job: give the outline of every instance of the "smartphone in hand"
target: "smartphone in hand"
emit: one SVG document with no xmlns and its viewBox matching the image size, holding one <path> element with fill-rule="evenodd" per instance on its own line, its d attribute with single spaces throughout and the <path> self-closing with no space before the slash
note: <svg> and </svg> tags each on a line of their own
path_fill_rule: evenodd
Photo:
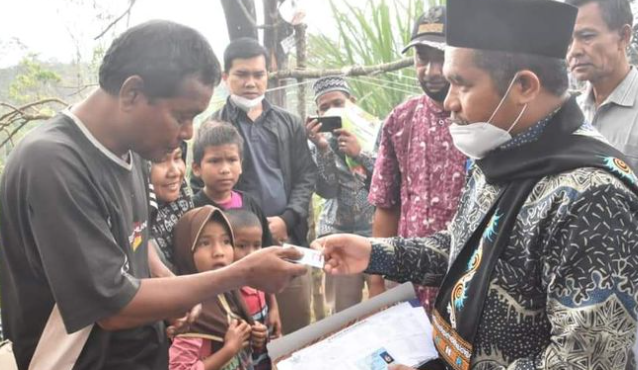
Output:
<svg viewBox="0 0 638 370">
<path fill-rule="evenodd" d="M 321 116 L 319 117 L 312 117 L 309 119 L 315 119 L 322 124 L 321 129 L 320 127 L 319 132 L 326 133 L 334 131 L 334 130 L 342 128 L 342 121 L 341 117 L 337 116 Z"/>
</svg>

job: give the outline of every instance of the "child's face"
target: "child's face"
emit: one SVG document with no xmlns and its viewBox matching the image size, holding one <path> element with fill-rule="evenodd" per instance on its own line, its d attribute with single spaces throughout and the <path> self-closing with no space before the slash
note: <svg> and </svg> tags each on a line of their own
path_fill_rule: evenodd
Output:
<svg viewBox="0 0 638 370">
<path fill-rule="evenodd" d="M 195 266 L 198 272 L 203 272 L 218 269 L 227 266 L 233 262 L 234 252 L 229 231 L 220 221 L 210 220 L 204 227 L 197 241 L 193 255 Z"/>
<path fill-rule="evenodd" d="M 196 176 L 201 177 L 208 191 L 214 194 L 225 195 L 231 191 L 237 182 L 242 172 L 241 159 L 238 146 L 235 144 L 227 144 L 223 145 L 206 147 L 201 163 L 193 163 L 193 170 Z"/>
<path fill-rule="evenodd" d="M 254 252 L 258 250 L 262 247 L 262 228 L 258 226 L 254 226 L 252 227 L 248 227 L 242 228 L 235 230 L 235 262 Z"/>
<path fill-rule="evenodd" d="M 167 203 L 175 201 L 179 196 L 181 185 L 184 178 L 186 168 L 182 156 L 182 152 L 181 148 L 177 148 L 173 152 L 166 155 L 160 162 L 156 162 L 152 164 L 150 177 L 157 197 L 159 201 Z"/>
</svg>

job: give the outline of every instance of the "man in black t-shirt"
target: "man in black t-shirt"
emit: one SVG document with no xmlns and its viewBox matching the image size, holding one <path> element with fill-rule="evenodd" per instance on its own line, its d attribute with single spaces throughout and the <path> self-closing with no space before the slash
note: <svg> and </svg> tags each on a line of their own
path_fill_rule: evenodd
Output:
<svg viewBox="0 0 638 370">
<path fill-rule="evenodd" d="M 131 28 L 115 40 L 105 55 L 100 71 L 99 86 L 87 99 L 68 109 L 33 131 L 18 144 L 9 157 L 0 185 L 0 289 L 2 296 L 2 317 L 7 338 L 11 339 L 19 369 L 166 369 L 166 341 L 160 320 L 183 315 L 191 307 L 224 291 L 246 285 L 272 292 L 281 290 L 290 279 L 305 273 L 306 269 L 282 260 L 300 257 L 294 252 L 279 248 L 265 249 L 226 269 L 183 277 L 149 279 L 148 252 L 148 167 L 144 160 L 158 160 L 191 137 L 193 118 L 206 109 L 220 76 L 219 63 L 205 39 L 195 30 L 168 21 L 153 21 Z"/>
</svg>

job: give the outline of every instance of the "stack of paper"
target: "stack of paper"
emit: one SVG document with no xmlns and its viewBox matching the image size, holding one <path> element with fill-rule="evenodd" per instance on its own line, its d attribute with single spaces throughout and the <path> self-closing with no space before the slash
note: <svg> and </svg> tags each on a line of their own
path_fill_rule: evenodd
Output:
<svg viewBox="0 0 638 370">
<path fill-rule="evenodd" d="M 369 311 L 379 304 L 387 306 L 388 296 L 395 305 L 366 318 L 360 320 L 351 325 L 343 325 L 340 330 L 318 342 L 301 349 L 294 349 L 291 342 L 282 347 L 275 341 L 268 348 L 279 370 L 295 370 L 299 369 L 310 370 L 335 369 L 370 370 L 385 370 L 388 363 L 397 363 L 416 366 L 438 356 L 432 340 L 432 328 L 425 312 L 414 296 L 412 285 L 407 283 L 369 301 L 353 307 L 290 335 L 297 337 L 297 343 L 302 342 L 311 343 L 336 330 L 330 330 L 331 324 L 353 322 L 352 317 L 365 317 Z M 395 298 L 405 298 L 407 292 L 411 301 L 407 301 Z M 275 352 L 271 349 L 274 344 Z"/>
</svg>

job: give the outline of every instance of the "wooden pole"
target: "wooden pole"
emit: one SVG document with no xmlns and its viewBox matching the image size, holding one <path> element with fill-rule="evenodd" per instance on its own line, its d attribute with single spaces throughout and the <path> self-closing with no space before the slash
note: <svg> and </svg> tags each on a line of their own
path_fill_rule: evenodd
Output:
<svg viewBox="0 0 638 370">
<path fill-rule="evenodd" d="M 297 59 L 297 70 L 304 71 L 306 68 L 307 55 L 306 50 L 307 41 L 306 43 L 306 24 L 302 23 L 294 26 L 295 32 L 296 53 Z M 303 75 L 297 76 L 298 88 L 298 113 L 302 120 L 306 118 L 306 84 L 303 83 L 305 79 Z"/>
<path fill-rule="evenodd" d="M 330 75 L 338 75 L 354 77 L 359 76 L 372 75 L 399 70 L 413 65 L 413 58 L 407 57 L 393 62 L 376 65 L 366 66 L 350 66 L 341 68 L 321 69 L 298 69 L 281 70 L 270 74 L 268 78 L 295 78 L 299 79 L 318 78 Z"/>
</svg>

